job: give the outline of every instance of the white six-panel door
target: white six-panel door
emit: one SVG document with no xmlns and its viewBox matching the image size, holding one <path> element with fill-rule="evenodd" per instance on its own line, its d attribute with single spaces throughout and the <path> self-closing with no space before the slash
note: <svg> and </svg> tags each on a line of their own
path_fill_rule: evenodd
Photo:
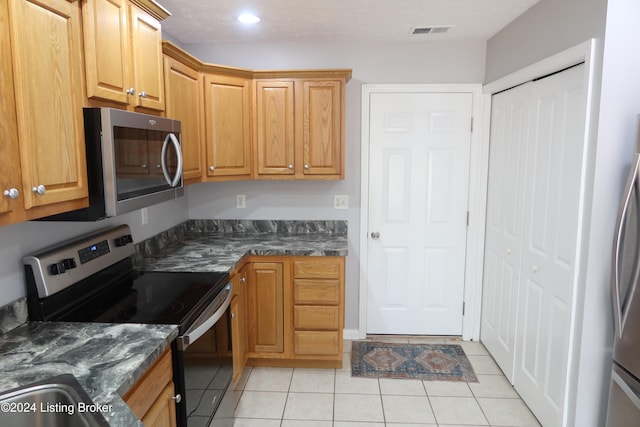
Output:
<svg viewBox="0 0 640 427">
<path fill-rule="evenodd" d="M 368 278 L 367 333 L 396 334 L 460 335 L 462 330 L 462 309 L 464 289 L 472 99 L 472 93 L 377 93 L 371 95 L 370 104 Z"/>
<path fill-rule="evenodd" d="M 586 98 L 584 84 L 584 65 L 581 65 L 493 96 L 488 193 L 483 310 L 481 338 L 507 376 L 511 378 L 515 388 L 544 427 L 563 426 L 574 292 L 577 285 L 578 242 L 581 218 L 585 143 Z M 525 120 L 519 111 L 526 105 Z M 522 194 L 516 194 L 516 188 L 521 188 Z"/>
<path fill-rule="evenodd" d="M 481 323 L 481 333 L 482 341 L 499 365 L 508 379 L 513 380 L 516 325 L 516 313 L 520 272 L 522 237 L 522 224 L 524 205 L 524 191 L 529 105 L 531 95 L 532 83 L 528 83 L 493 96 L 492 100 L 489 180 L 485 237 L 485 258 L 483 298 L 483 313 Z"/>
</svg>

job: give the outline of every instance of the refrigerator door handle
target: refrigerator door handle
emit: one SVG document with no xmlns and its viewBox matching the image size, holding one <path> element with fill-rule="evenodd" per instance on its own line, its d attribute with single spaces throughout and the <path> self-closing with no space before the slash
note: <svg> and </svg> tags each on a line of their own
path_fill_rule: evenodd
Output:
<svg viewBox="0 0 640 427">
<path fill-rule="evenodd" d="M 634 154 L 633 166 L 626 184 L 624 192 L 624 196 L 621 207 L 615 234 L 614 239 L 612 279 L 612 293 L 614 308 L 614 314 L 615 328 L 617 333 L 620 338 L 622 337 L 623 317 L 620 291 L 620 279 L 619 264 L 621 252 L 622 234 L 626 226 L 628 211 L 631 199 L 638 182 L 638 174 L 640 170 L 640 154 Z"/>
<path fill-rule="evenodd" d="M 624 380 L 614 369 L 612 372 L 612 381 L 616 383 L 625 394 L 638 410 L 640 410 L 640 399 L 638 396 Z"/>
</svg>

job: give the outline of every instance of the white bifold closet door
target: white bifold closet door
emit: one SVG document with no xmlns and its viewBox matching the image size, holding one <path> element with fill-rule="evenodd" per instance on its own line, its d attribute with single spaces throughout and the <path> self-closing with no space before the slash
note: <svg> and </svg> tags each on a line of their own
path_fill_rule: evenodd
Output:
<svg viewBox="0 0 640 427">
<path fill-rule="evenodd" d="M 569 345 L 572 332 L 573 300 L 576 287 L 584 186 L 586 95 L 583 64 L 552 75 L 524 84 L 493 96 L 492 107 L 482 319 L 480 338 L 523 399 L 545 427 L 563 426 L 568 376 Z"/>
</svg>

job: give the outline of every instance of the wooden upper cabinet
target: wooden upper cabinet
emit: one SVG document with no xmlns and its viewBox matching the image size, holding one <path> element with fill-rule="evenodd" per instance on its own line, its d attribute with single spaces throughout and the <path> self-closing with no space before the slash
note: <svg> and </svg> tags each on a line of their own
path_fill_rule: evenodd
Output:
<svg viewBox="0 0 640 427">
<path fill-rule="evenodd" d="M 208 180 L 220 177 L 224 179 L 237 179 L 250 178 L 252 170 L 251 166 L 250 79 L 217 75 L 205 73 L 204 82 L 206 144 L 206 176 Z"/>
<path fill-rule="evenodd" d="M 3 137 L 3 141 L 0 145 L 0 156 L 3 160 L 3 166 L 0 172 L 0 190 L 2 194 L 0 200 L 0 225 L 11 222 L 9 214 L 23 209 L 22 185 L 15 104 L 12 64 L 10 60 L 10 55 L 1 55 L 0 60 L 0 105 L 0 133 Z M 8 15 L 7 0 L 0 0 L 0 52 L 11 52 Z"/>
<path fill-rule="evenodd" d="M 88 97 L 110 100 L 124 104 L 129 103 L 129 96 L 127 92 L 131 87 L 130 50 L 128 19 L 128 0 L 84 0 L 82 9 L 84 26 L 85 61 Z"/>
<path fill-rule="evenodd" d="M 164 111 L 163 59 L 160 20 L 168 16 L 153 3 L 143 0 L 139 0 L 134 3 L 130 0 L 83 0 L 82 10 L 84 23 L 86 89 L 88 98 L 113 102 L 125 105 L 159 111 Z M 153 14 L 143 6 L 148 4 L 156 8 Z M 100 103 L 91 102 L 98 107 Z"/>
<path fill-rule="evenodd" d="M 349 70 L 257 72 L 259 74 L 267 74 L 271 77 L 267 79 L 256 79 L 254 87 L 254 135 L 256 158 L 256 177 L 262 179 L 344 179 L 344 86 L 350 74 Z M 284 78 L 272 77 L 281 74 Z"/>
<path fill-rule="evenodd" d="M 342 124 L 343 118 L 342 83 L 338 81 L 303 81 L 303 174 L 308 175 L 330 175 L 344 177 L 343 154 L 344 149 Z"/>
<path fill-rule="evenodd" d="M 204 143 L 204 128 L 202 114 L 203 107 L 202 86 L 202 77 L 199 71 L 169 56 L 165 56 L 164 63 L 166 102 L 166 116 L 181 121 L 181 140 L 183 159 L 183 172 L 185 182 L 197 182 L 203 177 L 203 159 L 202 154 Z"/>
<path fill-rule="evenodd" d="M 255 112 L 256 116 L 254 126 L 256 146 L 256 175 L 294 175 L 295 171 L 294 100 L 294 81 L 267 81 L 256 80 L 255 85 Z"/>
<path fill-rule="evenodd" d="M 13 201 L 22 200 L 21 206 L 8 208 L 22 211 L 23 219 L 31 219 L 87 205 L 87 186 L 83 118 L 83 79 L 81 59 L 82 40 L 80 8 L 78 2 L 63 0 L 12 0 L 7 2 L 3 0 L 0 23 L 2 51 L 11 53 L 2 56 L 3 90 L 2 110 L 8 137 L 13 139 L 1 150 L 9 152 L 10 167 L 1 171 L 3 185 L 20 190 L 20 196 Z M 15 152 L 17 142 L 20 164 L 13 164 L 16 159 Z M 6 97 L 4 90 L 11 94 L 11 83 L 15 97 Z M 18 215 L 12 221 L 0 220 L 2 223 L 22 220 Z M 12 69 L 7 68 L 5 61 L 11 61 Z M 20 174 L 21 184 L 15 182 Z M 10 35 L 7 40 L 7 23 Z M 8 209 L 3 202 L 2 210 Z M 10 72 L 15 77 L 12 82 Z M 15 98 L 15 106 L 10 105 Z M 65 202 L 75 202 L 71 206 Z"/>
<path fill-rule="evenodd" d="M 162 43 L 161 27 L 159 21 L 146 12 L 133 4 L 130 4 L 131 16 L 133 65 L 134 75 L 133 83 L 136 90 L 135 105 L 139 107 L 143 107 L 160 111 L 164 111 L 164 95 Z"/>
</svg>

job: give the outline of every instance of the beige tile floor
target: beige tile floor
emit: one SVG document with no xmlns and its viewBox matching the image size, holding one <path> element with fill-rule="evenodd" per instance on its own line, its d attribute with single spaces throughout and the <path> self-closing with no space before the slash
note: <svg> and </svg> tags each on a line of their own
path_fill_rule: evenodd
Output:
<svg viewBox="0 0 640 427">
<path fill-rule="evenodd" d="M 464 427 L 490 426 L 527 427 L 540 425 L 506 379 L 487 351 L 481 343 L 435 338 L 384 338 L 391 341 L 443 343 L 461 344 L 473 366 L 479 382 L 475 383 L 389 379 L 355 378 L 350 375 L 350 342 L 345 342 L 343 369 L 253 368 L 245 378 L 245 382 L 236 394 L 238 401 L 234 421 L 223 425 L 255 427 L 416 427 L 431 426 Z M 214 421 L 211 426 L 221 426 Z"/>
</svg>

